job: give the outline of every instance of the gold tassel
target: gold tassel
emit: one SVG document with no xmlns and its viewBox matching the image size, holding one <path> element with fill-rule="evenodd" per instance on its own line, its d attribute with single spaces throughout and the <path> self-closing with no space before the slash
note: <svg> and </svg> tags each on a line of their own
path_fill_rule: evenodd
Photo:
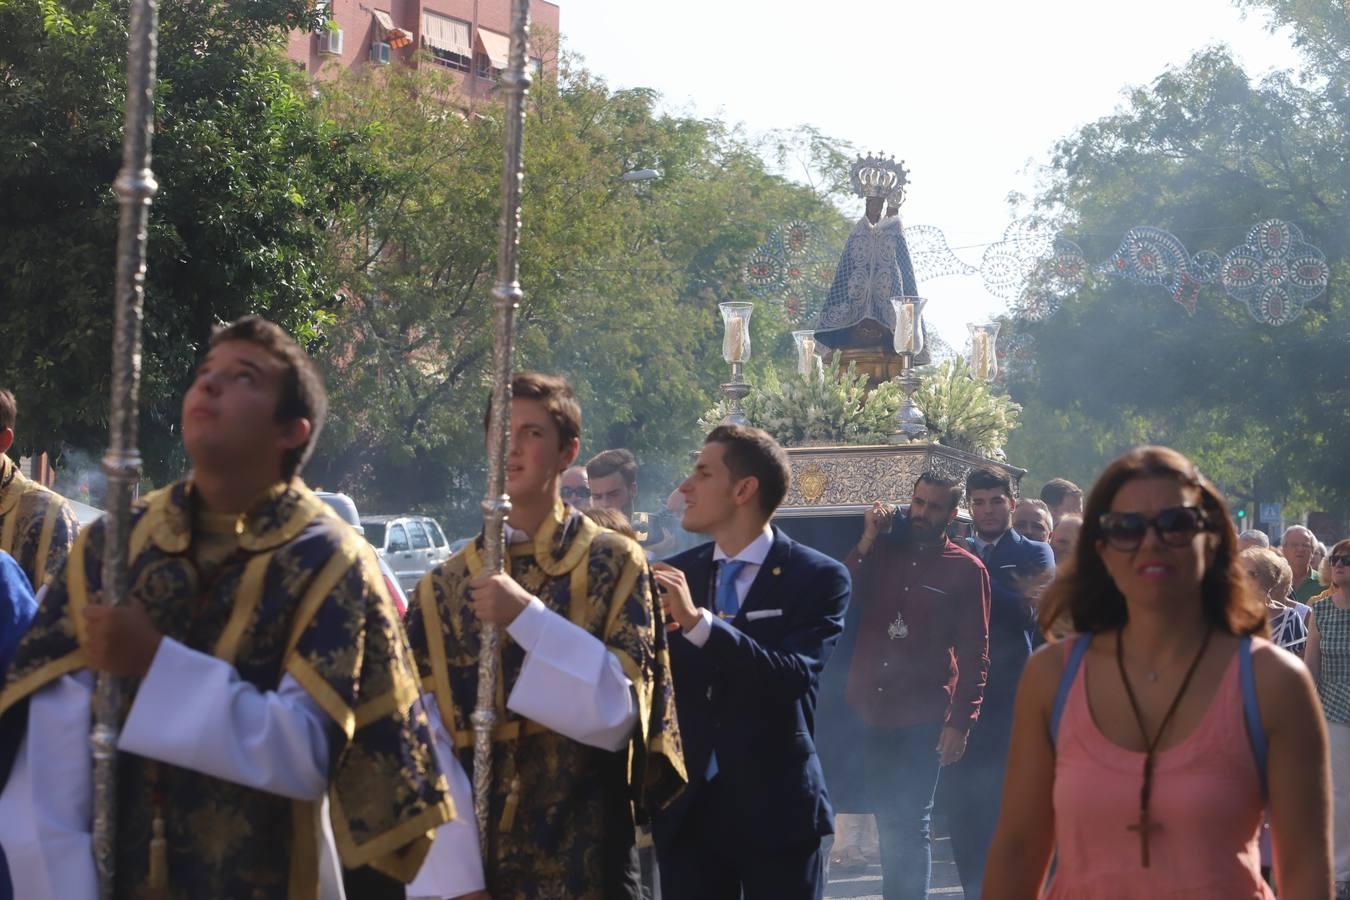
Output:
<svg viewBox="0 0 1350 900">
<path fill-rule="evenodd" d="M 153 836 L 149 845 L 149 873 L 148 880 L 150 889 L 167 897 L 168 878 L 167 867 L 167 843 L 165 837 L 165 824 L 161 814 L 157 812 L 153 821 Z"/>
<path fill-rule="evenodd" d="M 511 832 L 519 802 L 519 793 L 520 783 L 518 777 L 514 777 L 511 782 L 510 788 L 505 802 L 499 830 L 503 832 Z"/>
</svg>

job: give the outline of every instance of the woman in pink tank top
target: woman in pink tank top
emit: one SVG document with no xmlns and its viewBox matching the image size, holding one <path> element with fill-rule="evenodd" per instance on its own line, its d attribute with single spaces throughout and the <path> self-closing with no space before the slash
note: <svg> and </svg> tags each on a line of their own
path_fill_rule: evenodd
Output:
<svg viewBox="0 0 1350 900">
<path fill-rule="evenodd" d="M 1142 446 L 1115 460 L 1098 480 L 1087 502 L 1080 541 L 1071 562 L 1062 567 L 1039 609 L 1043 627 L 1067 614 L 1078 633 L 1092 636 L 1070 666 L 1072 639 L 1043 648 L 1030 660 L 1020 683 L 1001 817 L 984 878 L 984 898 L 1083 900 L 1150 898 L 1273 898 L 1261 876 L 1258 837 L 1265 807 L 1269 808 L 1280 900 L 1332 897 L 1327 740 L 1310 677 L 1297 658 L 1267 642 L 1264 606 L 1246 582 L 1236 556 L 1236 538 L 1224 498 L 1184 456 L 1166 448 Z M 1263 801 L 1262 771 L 1246 724 L 1239 666 L 1245 640 L 1251 640 L 1249 678 L 1269 752 L 1264 772 L 1268 801 Z M 1046 890 L 1045 882 L 1052 854 L 1057 869 Z"/>
</svg>

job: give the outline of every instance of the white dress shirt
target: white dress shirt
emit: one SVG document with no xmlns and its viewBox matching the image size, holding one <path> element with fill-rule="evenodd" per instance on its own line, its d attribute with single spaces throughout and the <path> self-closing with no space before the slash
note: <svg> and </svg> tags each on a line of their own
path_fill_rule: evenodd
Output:
<svg viewBox="0 0 1350 900">
<path fill-rule="evenodd" d="M 743 606 L 747 595 L 765 560 L 772 547 L 774 537 L 771 526 L 766 523 L 761 534 L 735 556 L 729 558 L 720 546 L 715 546 L 713 558 L 715 564 L 730 559 L 747 563 L 738 574 L 734 583 L 738 598 L 738 607 Z M 713 613 L 708 607 L 700 608 L 700 621 L 683 636 L 690 642 L 700 648 L 705 645 L 711 633 Z M 715 598 L 709 597 L 710 602 Z"/>
</svg>

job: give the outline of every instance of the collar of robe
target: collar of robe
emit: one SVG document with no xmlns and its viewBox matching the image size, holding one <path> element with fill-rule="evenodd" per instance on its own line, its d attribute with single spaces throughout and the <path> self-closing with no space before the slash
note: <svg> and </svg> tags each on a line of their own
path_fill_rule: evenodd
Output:
<svg viewBox="0 0 1350 900">
<path fill-rule="evenodd" d="M 12 511 L 17 505 L 21 496 L 25 493 L 24 485 L 26 481 L 18 470 L 16 464 L 6 455 L 0 452 L 0 515 L 5 515 Z"/>
<path fill-rule="evenodd" d="M 236 518 L 234 528 L 240 548 L 248 552 L 260 552 L 275 549 L 294 539 L 315 517 L 324 513 L 327 507 L 298 477 L 286 482 L 278 482 L 260 493 L 244 512 Z M 163 551 L 176 554 L 186 552 L 191 543 L 195 493 L 191 480 L 187 479 L 146 495 L 143 502 L 148 510 L 135 530 L 146 529 L 148 538 Z"/>
<path fill-rule="evenodd" d="M 547 575 L 555 577 L 569 573 L 587 556 L 593 539 L 602 530 L 593 521 L 557 498 L 550 516 L 545 519 L 532 540 L 510 545 L 507 549 L 510 556 L 530 555 Z M 482 533 L 465 548 L 466 561 L 470 575 L 476 577 L 483 569 L 482 553 L 483 537 Z"/>
</svg>

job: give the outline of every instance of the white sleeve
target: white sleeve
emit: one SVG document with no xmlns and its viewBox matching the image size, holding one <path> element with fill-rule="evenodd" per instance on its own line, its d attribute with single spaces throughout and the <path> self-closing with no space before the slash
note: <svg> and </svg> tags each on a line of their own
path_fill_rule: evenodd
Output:
<svg viewBox="0 0 1350 900">
<path fill-rule="evenodd" d="M 526 652 L 526 658 L 506 706 L 514 712 L 579 742 L 614 752 L 627 745 L 639 717 L 632 686 L 617 657 L 597 638 L 546 607 L 536 597 L 506 630 Z"/>
<path fill-rule="evenodd" d="M 26 732 L 20 742 L 11 772 L 0 796 L 0 838 L 8 863 L 15 897 L 27 900 L 94 900 L 98 890 L 92 850 L 92 754 L 89 742 L 93 674 L 87 671 L 64 676 L 40 689 L 29 700 Z"/>
<path fill-rule="evenodd" d="M 241 679 L 232 664 L 186 647 L 168 637 L 162 639 L 150 668 L 139 687 L 118 741 L 118 749 L 296 800 L 318 801 L 327 790 L 329 754 L 327 730 L 330 719 L 293 677 L 284 675 L 277 691 L 262 691 Z"/>
<path fill-rule="evenodd" d="M 447 779 L 456 812 L 456 818 L 439 826 L 422 867 L 417 876 L 406 888 L 407 898 L 437 897 L 456 897 L 485 889 L 486 885 L 479 845 L 471 785 L 463 768 L 455 755 L 453 744 L 443 724 L 433 694 L 424 694 L 421 701 L 428 714 L 438 762 Z"/>
<path fill-rule="evenodd" d="M 712 613 L 706 608 L 699 608 L 699 620 L 694 627 L 687 632 L 682 633 L 684 638 L 696 647 L 701 648 L 705 645 L 711 634 L 712 628 Z"/>
</svg>

